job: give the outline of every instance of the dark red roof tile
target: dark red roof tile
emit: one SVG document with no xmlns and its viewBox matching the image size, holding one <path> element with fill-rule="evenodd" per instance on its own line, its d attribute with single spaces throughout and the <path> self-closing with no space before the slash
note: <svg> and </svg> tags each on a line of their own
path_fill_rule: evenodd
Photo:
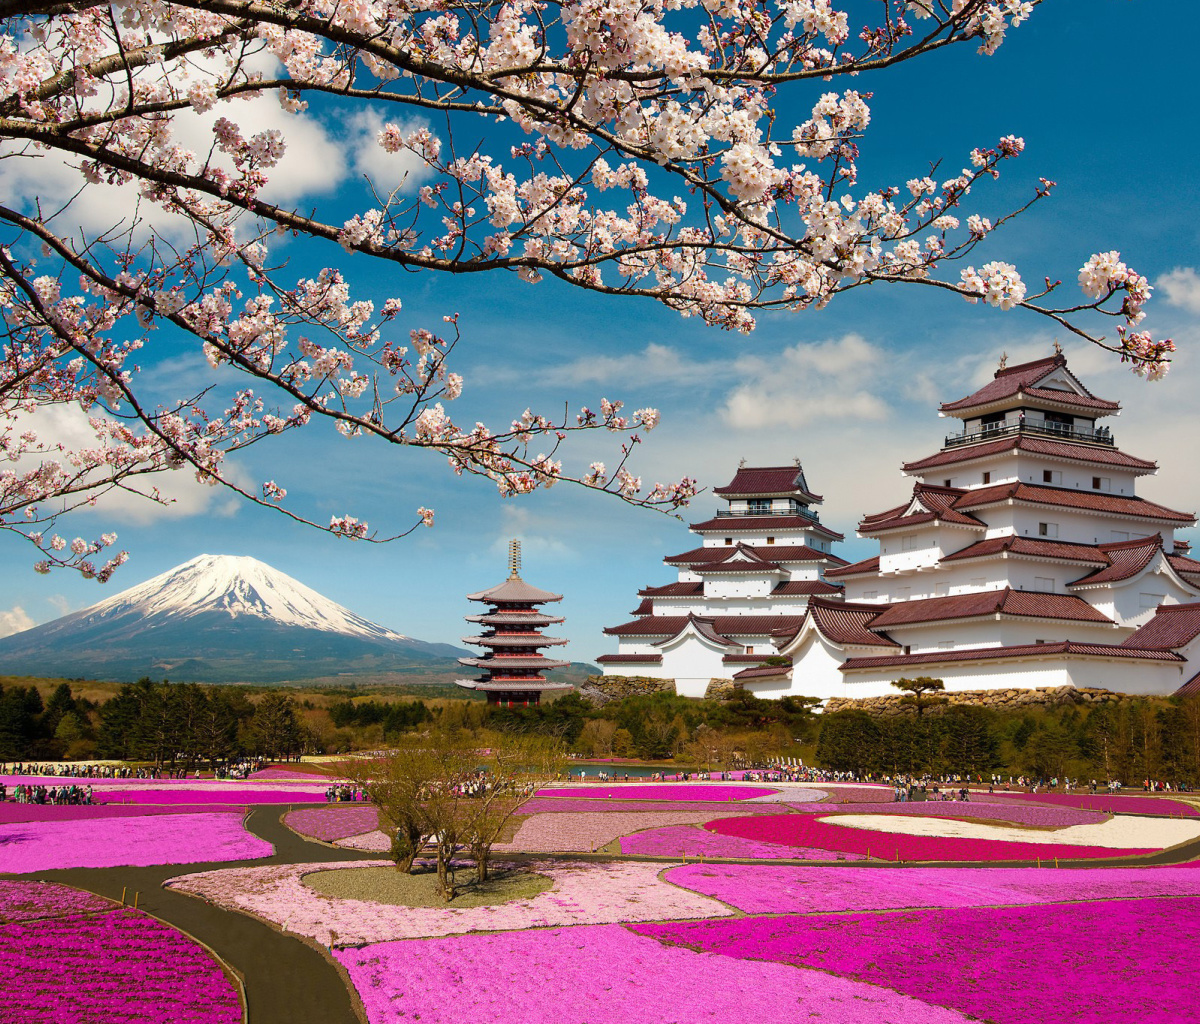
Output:
<svg viewBox="0 0 1200 1024">
<path fill-rule="evenodd" d="M 804 581 L 791 581 L 778 584 L 772 591 L 772 596 L 778 597 L 783 596 L 825 595 L 841 593 L 842 588 L 820 580 L 806 580 Z"/>
<path fill-rule="evenodd" d="M 955 502 L 958 510 L 976 509 L 1013 500 L 1025 503 L 1063 508 L 1103 512 L 1124 516 L 1190 524 L 1196 521 L 1193 514 L 1176 511 L 1135 496 L 1116 495 L 1097 491 L 1083 491 L 1013 482 L 1009 482 L 967 491 Z"/>
<path fill-rule="evenodd" d="M 747 548 L 763 558 L 779 564 L 789 563 L 825 561 L 838 566 L 847 564 L 845 560 L 836 555 L 804 545 L 764 545 Z M 707 546 L 696 548 L 681 554 L 664 558 L 665 563 L 671 565 L 701 565 L 711 562 L 723 560 L 733 548 L 733 544 L 726 546 Z"/>
<path fill-rule="evenodd" d="M 767 666 L 757 666 L 741 670 L 733 675 L 734 681 L 752 680 L 762 678 L 784 677 L 792 669 L 792 665 L 774 666 Z"/>
<path fill-rule="evenodd" d="M 868 625 L 886 606 L 875 604 L 836 602 L 814 598 L 808 603 L 807 614 L 813 621 L 814 625 L 823 636 L 836 643 L 857 646 L 888 647 L 900 647 L 897 643 L 880 631 L 873 631 Z"/>
<path fill-rule="evenodd" d="M 835 569 L 826 570 L 825 576 L 830 577 L 841 578 L 858 575 L 872 575 L 877 574 L 879 570 L 880 556 L 876 556 Z"/>
<path fill-rule="evenodd" d="M 604 654 L 596 658 L 596 662 L 600 664 L 662 664 L 662 654 Z"/>
<path fill-rule="evenodd" d="M 746 515 L 720 516 L 698 523 L 690 525 L 689 529 L 697 533 L 727 533 L 735 535 L 739 533 L 787 530 L 809 530 L 837 540 L 844 539 L 842 534 L 806 516 L 782 513 L 778 514 L 756 516 Z"/>
<path fill-rule="evenodd" d="M 1113 621 L 1077 596 L 1013 590 L 1005 589 L 921 599 L 891 604 L 870 623 L 872 629 L 893 629 L 901 626 L 995 615 L 1045 618 L 1084 622 L 1109 623 Z"/>
<path fill-rule="evenodd" d="M 748 496 L 789 495 L 797 491 L 815 501 L 820 502 L 823 497 L 808 490 L 804 484 L 802 468 L 796 465 L 782 467 L 740 467 L 729 485 L 714 488 L 714 493 L 723 496 Z"/>
<path fill-rule="evenodd" d="M 715 631 L 725 637 L 736 636 L 766 636 L 778 629 L 795 630 L 803 620 L 803 616 L 757 615 L 730 615 L 708 617 Z M 621 636 L 656 636 L 671 637 L 677 635 L 687 624 L 689 617 L 656 615 L 633 620 L 618 626 L 604 628 L 606 634 Z"/>
<path fill-rule="evenodd" d="M 986 524 L 975 517 L 959 510 L 958 503 L 967 492 L 960 488 L 950 488 L 918 483 L 914 487 L 912 497 L 909 502 L 894 509 L 864 517 L 857 527 L 859 534 L 868 534 L 938 521 L 976 528 L 986 528 Z"/>
<path fill-rule="evenodd" d="M 1057 402 L 1100 411 L 1115 411 L 1120 408 L 1119 403 L 1098 399 L 1084 389 L 1083 395 L 1054 389 L 1036 388 L 1037 384 L 1061 367 L 1066 368 L 1066 359 L 1060 353 L 1047 358 L 997 370 L 992 381 L 966 397 L 940 406 L 942 412 L 958 412 L 993 403 L 1024 393 L 1036 397 L 1052 399 Z"/>
<path fill-rule="evenodd" d="M 979 541 L 943 557 L 942 563 L 970 559 L 991 557 L 1006 552 L 1017 555 L 1067 560 L 1088 564 L 1107 565 L 1110 559 L 1096 546 L 1038 538 L 1029 538 L 1016 535 L 1007 535 Z"/>
<path fill-rule="evenodd" d="M 916 472 L 973 461 L 1014 450 L 1030 454 L 1061 458 L 1113 467 L 1151 471 L 1157 469 L 1157 463 L 1134 457 L 1110 447 L 1054 440 L 1025 434 L 1014 434 L 1003 439 L 968 445 L 963 445 L 941 451 L 927 458 L 903 464 L 904 472 Z"/>
<path fill-rule="evenodd" d="M 1080 657 L 1106 657 L 1128 660 L 1178 662 L 1186 660 L 1170 651 L 1141 649 L 1117 645 L 1083 643 L 1075 641 L 1058 641 L 1049 643 L 986 648 L 969 648 L 950 650 L 939 650 L 906 655 L 874 656 L 849 658 L 841 667 L 842 672 L 919 665 L 934 665 L 968 661 L 981 661 L 1013 658 L 1052 657 L 1059 660 Z"/>
<path fill-rule="evenodd" d="M 1127 638 L 1121 646 L 1163 650 L 1175 649 L 1191 643 L 1200 633 L 1200 602 L 1183 604 L 1160 605 L 1151 619 Z"/>
<path fill-rule="evenodd" d="M 677 582 L 655 587 L 648 587 L 638 591 L 638 596 L 647 597 L 690 597 L 703 595 L 704 586 L 703 582 L 697 581 L 695 582 Z"/>
<path fill-rule="evenodd" d="M 1125 580 L 1135 576 L 1148 566 L 1161 552 L 1164 541 L 1159 533 L 1151 537 L 1110 544 L 1099 545 L 1098 550 L 1105 554 L 1109 561 L 1108 565 L 1102 567 L 1072 582 L 1068 586 L 1086 586 L 1103 584 Z"/>
</svg>

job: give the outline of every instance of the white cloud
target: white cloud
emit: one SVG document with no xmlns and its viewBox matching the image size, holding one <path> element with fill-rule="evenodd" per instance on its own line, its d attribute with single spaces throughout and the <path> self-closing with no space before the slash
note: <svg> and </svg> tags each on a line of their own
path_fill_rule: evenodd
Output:
<svg viewBox="0 0 1200 1024">
<path fill-rule="evenodd" d="M 53 594 L 46 598 L 47 602 L 57 611 L 59 618 L 68 614 L 73 610 L 72 602 L 64 595 L 60 594 Z"/>
<path fill-rule="evenodd" d="M 832 420 L 877 421 L 889 415 L 888 403 L 877 393 L 887 361 L 886 354 L 857 334 L 847 334 L 841 338 L 819 343 L 801 342 L 772 357 L 748 356 L 735 361 L 734 371 L 744 379 L 728 395 L 721 413 L 726 424 L 738 429 L 752 429 L 770 426 L 797 427 Z"/>
<path fill-rule="evenodd" d="M 1194 314 L 1200 314 L 1200 275 L 1193 267 L 1179 267 L 1159 277 L 1154 285 L 1166 294 L 1166 302 L 1170 305 L 1180 307 Z"/>
<path fill-rule="evenodd" d="M 374 108 L 357 111 L 345 124 L 351 134 L 346 147 L 352 151 L 355 170 L 370 179 L 377 193 L 383 198 L 393 191 L 411 192 L 434 175 L 433 169 L 420 157 L 408 149 L 392 154 L 379 145 L 377 137 L 384 124 L 382 116 Z M 401 130 L 406 133 L 426 124 L 421 118 L 397 122 Z"/>
<path fill-rule="evenodd" d="M 8 636 L 29 629 L 36 624 L 20 605 L 15 605 L 9 610 L 0 610 L 0 637 Z"/>
<path fill-rule="evenodd" d="M 234 515 L 242 500 L 225 489 L 196 481 L 195 473 L 185 468 L 141 477 L 128 478 L 127 486 L 143 493 L 116 489 L 98 495 L 94 505 L 82 507 L 78 512 L 98 514 L 108 520 L 136 525 L 145 525 L 163 520 L 175 520 L 198 515 L 225 517 Z M 15 417 L 16 430 L 33 429 L 45 443 L 62 445 L 64 452 L 57 457 L 64 462 L 67 453 L 96 446 L 96 437 L 88 422 L 89 418 L 77 405 L 41 407 L 35 413 Z M 251 489 L 249 478 L 236 464 L 226 464 L 225 473 L 238 485 Z M 7 466 L 18 471 L 27 471 L 40 461 L 27 457 Z M 161 500 L 157 502 L 145 496 L 155 491 Z"/>
</svg>

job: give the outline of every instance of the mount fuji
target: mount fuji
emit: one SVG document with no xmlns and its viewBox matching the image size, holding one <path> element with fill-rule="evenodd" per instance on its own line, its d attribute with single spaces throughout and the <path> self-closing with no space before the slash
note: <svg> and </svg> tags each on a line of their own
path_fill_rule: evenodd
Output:
<svg viewBox="0 0 1200 1024">
<path fill-rule="evenodd" d="M 289 576 L 251 557 L 203 554 L 160 575 L 83 610 L 0 639 L 0 671 L 6 674 L 102 678 L 123 681 L 146 675 L 181 682 L 282 682 L 334 677 L 400 674 L 450 677 L 456 667 L 454 658 L 467 653 L 450 645 L 424 642 L 399 634 L 351 612 Z"/>
</svg>

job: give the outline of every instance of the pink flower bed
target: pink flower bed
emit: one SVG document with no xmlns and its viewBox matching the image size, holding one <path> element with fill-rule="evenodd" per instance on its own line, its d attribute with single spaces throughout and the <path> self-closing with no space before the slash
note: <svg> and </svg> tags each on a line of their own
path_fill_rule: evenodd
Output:
<svg viewBox="0 0 1200 1024">
<path fill-rule="evenodd" d="M 710 819 L 713 812 L 710 807 L 702 811 L 666 813 L 631 810 L 621 813 L 594 814 L 590 813 L 540 814 L 526 819 L 519 828 L 512 842 L 496 844 L 497 852 L 590 852 L 628 834 L 646 829 L 675 825 L 698 824 Z"/>
<path fill-rule="evenodd" d="M 748 914 L 811 914 L 920 908 L 956 908 L 1174 896 L 1200 896 L 1200 876 L 1190 868 L 1158 867 L 1063 869 L 1045 868 L 854 868 L 830 869 L 800 866 L 691 864 L 670 869 L 665 877 L 668 881 L 722 901 Z"/>
<path fill-rule="evenodd" d="M 535 896 L 497 905 L 468 908 L 444 907 L 414 908 L 327 896 L 305 885 L 301 877 L 316 871 L 389 865 L 388 861 L 352 861 L 348 862 L 224 869 L 172 878 L 168 887 L 199 897 L 224 908 L 248 913 L 324 944 L 353 945 L 399 939 L 433 937 L 476 931 L 507 931 L 555 926 L 633 921 L 719 917 L 732 913 L 720 903 L 660 879 L 661 863 L 631 862 L 585 864 L 562 862 L 534 865 L 534 869 L 553 878 L 554 887 Z M 530 975 L 531 985 L 543 980 Z"/>
<path fill-rule="evenodd" d="M 779 918 L 747 918 L 713 923 L 644 925 L 635 928 L 641 933 L 728 956 L 811 967 L 892 989 L 997 1024 L 1043 1024 L 1060 1021 L 1076 1024 L 1174 1024 L 1195 1019 L 1200 966 L 1195 955 L 1195 936 L 1200 933 L 1200 899 L 1187 898 Z"/>
<path fill-rule="evenodd" d="M 912 861 L 1007 861 L 1106 858 L 1127 856 L 1155 852 L 1154 848 L 1114 848 L 1030 842 L 1014 842 L 985 839 L 920 836 L 843 827 L 804 813 L 774 816 L 749 816 L 723 819 L 707 823 L 704 827 L 719 834 L 798 847 L 814 847 L 838 852 L 866 854 L 876 859 Z"/>
<path fill-rule="evenodd" d="M 1042 828 L 1060 828 L 1083 824 L 1093 824 L 1105 821 L 1108 816 L 1101 812 L 1065 806 L 1061 807 L 1011 802 L 986 803 L 974 801 L 952 801 L 864 803 L 855 803 L 852 808 L 838 808 L 837 810 L 857 814 L 877 813 L 881 814 L 964 819 L 989 819 Z M 832 809 L 826 804 L 798 806 L 798 811 L 829 815 Z"/>
<path fill-rule="evenodd" d="M 872 785 L 866 784 L 854 786 L 842 786 L 821 784 L 821 788 L 828 793 L 827 803 L 841 803 L 845 802 L 858 803 L 864 802 L 869 803 L 887 801 L 893 791 L 892 787 L 884 785 Z"/>
<path fill-rule="evenodd" d="M 141 866 L 163 864 L 235 861 L 271 856 L 272 845 L 245 832 L 240 811 L 216 813 L 178 814 L 30 823 L 10 823 L 0 827 L 0 848 L 3 852 L 3 871 L 19 874 L 50 869 L 86 867 Z"/>
<path fill-rule="evenodd" d="M 286 814 L 283 820 L 285 825 L 300 835 L 332 842 L 336 840 L 368 832 L 378 828 L 378 810 L 370 804 L 340 803 L 320 808 L 295 810 Z"/>
<path fill-rule="evenodd" d="M 691 826 L 674 826 L 639 832 L 621 839 L 620 844 L 622 854 L 662 857 L 698 856 L 741 859 L 842 860 L 864 860 L 860 854 L 837 854 L 825 849 L 791 847 L 716 834 Z"/>
<path fill-rule="evenodd" d="M 1116 794 L 1068 794 L 1046 793 L 1033 794 L 1017 793 L 1005 794 L 989 794 L 989 799 L 993 796 L 1008 800 L 1025 800 L 1040 803 L 1075 807 L 1110 813 L 1153 814 L 1190 817 L 1200 816 L 1200 808 L 1182 801 L 1150 795 Z"/>
<path fill-rule="evenodd" d="M 666 946 L 616 925 L 484 935 L 471 935 L 420 942 L 395 942 L 335 952 L 362 997 L 369 1024 L 392 1024 L 400 1020 L 419 1020 L 424 1024 L 512 1024 L 640 1024 L 646 1022 L 793 1024 L 814 1019 L 827 1024 L 958 1024 L 966 1019 L 960 1014 L 880 988 L 814 971 L 799 971 L 773 963 L 753 962 Z"/>
<path fill-rule="evenodd" d="M 322 780 L 331 781 L 334 777 L 318 770 L 307 771 L 290 769 L 268 768 L 250 774 L 245 777 L 249 780 L 280 780 L 312 782 Z"/>
<path fill-rule="evenodd" d="M 6 1024 L 121 1024 L 148 1021 L 160 1024 L 240 1024 L 243 1016 L 238 993 L 212 956 L 195 941 L 143 913 L 127 909 L 89 916 L 79 915 L 0 926 L 0 988 L 5 994 L 1 1014 Z"/>
<path fill-rule="evenodd" d="M 765 795 L 775 791 L 766 787 L 712 784 L 698 782 L 681 784 L 653 784 L 587 785 L 569 788 L 549 788 L 538 791 L 538 796 L 598 799 L 720 801 L 744 800 Z"/>
<path fill-rule="evenodd" d="M 112 901 L 88 892 L 56 883 L 16 880 L 0 880 L 0 924 L 4 924 L 66 915 L 104 912 L 114 909 L 115 905 Z"/>
<path fill-rule="evenodd" d="M 174 804 L 254 804 L 317 803 L 325 800 L 325 790 L 313 788 L 244 789 L 229 785 L 215 784 L 212 788 L 200 789 L 124 789 L 117 791 L 94 792 L 93 796 L 97 803 Z"/>
</svg>

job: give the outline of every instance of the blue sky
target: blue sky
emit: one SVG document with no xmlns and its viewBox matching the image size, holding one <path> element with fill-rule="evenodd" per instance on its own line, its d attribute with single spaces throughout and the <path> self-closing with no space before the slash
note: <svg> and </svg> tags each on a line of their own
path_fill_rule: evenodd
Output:
<svg viewBox="0 0 1200 1024">
<path fill-rule="evenodd" d="M 1013 261 L 1030 284 L 1050 275 L 1074 293 L 1077 269 L 1092 252 L 1113 249 L 1159 285 L 1146 326 L 1180 345 L 1173 372 L 1160 384 L 1143 383 L 1100 350 L 1074 343 L 1034 316 L 977 307 L 929 289 L 865 288 L 842 296 L 821 313 L 764 313 L 750 338 L 710 329 L 646 301 L 605 299 L 550 282 L 527 286 L 513 277 L 402 277 L 403 326 L 437 326 L 443 313 L 460 312 L 464 338 L 457 357 L 467 385 L 453 412 L 460 421 L 504 424 L 528 406 L 550 414 L 608 397 L 663 410 L 663 426 L 648 436 L 635 468 L 649 481 L 695 476 L 708 488 L 727 482 L 742 457 L 754 465 L 802 461 L 812 487 L 826 496 L 822 519 L 848 536 L 838 552 L 850 560 L 872 554 L 875 546 L 852 535 L 860 516 L 901 502 L 912 487 L 898 465 L 936 450 L 954 423 L 937 418 L 937 403 L 962 396 L 989 377 L 1004 350 L 1012 362 L 1047 355 L 1056 336 L 1088 387 L 1125 405 L 1111 426 L 1121 448 L 1160 461 L 1160 474 L 1141 483 L 1141 494 L 1185 511 L 1200 508 L 1193 447 L 1200 436 L 1200 360 L 1195 353 L 1200 301 L 1195 133 L 1187 128 L 1192 56 L 1178 24 L 1181 4 L 1146 0 L 1051 0 L 990 59 L 965 46 L 852 85 L 875 93 L 860 169 L 860 185 L 902 184 L 942 156 L 946 173 L 965 165 L 967 151 L 1013 132 L 1026 138 L 1026 151 L 996 187 L 976 191 L 973 208 L 993 219 L 1045 177 L 1059 182 L 1054 196 L 989 240 L 985 258 Z M 467 594 L 504 578 L 508 538 L 522 538 L 526 579 L 562 593 L 569 657 L 587 661 L 616 647 L 600 630 L 626 620 L 639 587 L 675 578 L 660 560 L 697 543 L 682 522 L 565 486 L 520 499 L 501 500 L 487 481 L 455 478 L 439 458 L 316 430 L 272 446 L 257 446 L 239 464 L 248 481 L 275 478 L 320 519 L 348 510 L 383 531 L 408 526 L 419 504 L 437 509 L 437 527 L 384 546 L 344 543 L 189 485 L 169 515 L 136 506 L 89 511 L 59 532 L 90 535 L 112 526 L 133 557 L 104 588 L 62 572 L 43 578 L 32 573 L 33 551 L 12 536 L 0 537 L 0 633 L 76 610 L 203 552 L 253 555 L 384 625 L 424 640 L 454 642 L 466 632 Z M 166 350 L 149 354 L 146 372 L 164 389 L 200 371 L 194 355 Z M 349 277 L 382 296 L 396 289 L 381 269 L 360 258 L 343 263 Z M 575 447 L 577 464 L 613 454 L 612 437 L 588 437 Z M 813 86 L 779 106 L 798 122 L 823 87 Z M 692 522 L 708 518 L 720 503 L 704 493 L 686 515 Z"/>
</svg>

